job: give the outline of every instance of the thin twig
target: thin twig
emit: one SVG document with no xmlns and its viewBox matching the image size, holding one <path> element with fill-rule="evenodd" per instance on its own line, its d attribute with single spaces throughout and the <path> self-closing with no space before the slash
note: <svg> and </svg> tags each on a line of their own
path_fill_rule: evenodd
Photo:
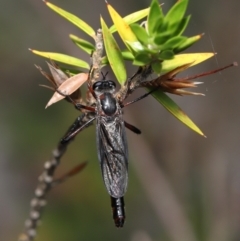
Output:
<svg viewBox="0 0 240 241">
<path fill-rule="evenodd" d="M 91 59 L 91 64 L 92 66 L 90 70 L 89 76 L 88 87 L 89 87 L 87 92 L 86 103 L 89 105 L 95 105 L 96 101 L 96 100 L 92 94 L 91 93 L 89 89 L 92 88 L 93 83 L 95 83 L 98 79 L 100 75 L 102 66 L 102 57 L 104 49 L 103 39 L 102 30 L 100 29 L 99 28 L 95 37 L 95 50 L 92 54 Z"/>
<path fill-rule="evenodd" d="M 57 168 L 60 163 L 61 158 L 65 152 L 67 148 L 67 146 L 70 142 L 67 143 L 63 144 L 59 143 L 56 149 L 53 150 L 51 159 L 45 162 L 44 166 L 44 170 L 40 176 L 39 175 L 38 181 L 39 181 L 34 193 L 34 198 L 31 200 L 30 205 L 30 210 L 28 219 L 25 222 L 25 231 L 21 234 L 20 235 L 18 241 L 33 241 L 36 235 L 36 230 L 42 214 L 44 208 L 46 204 L 46 197 L 47 193 L 51 190 L 52 186 L 53 178 L 55 172 Z"/>
<path fill-rule="evenodd" d="M 58 144 L 56 149 L 53 150 L 51 159 L 44 163 L 44 170 L 38 179 L 38 184 L 35 190 L 34 197 L 30 203 L 30 210 L 28 219 L 25 222 L 25 230 L 19 236 L 18 241 L 33 241 L 36 235 L 37 231 L 37 227 L 40 221 L 42 214 L 44 208 L 46 204 L 46 198 L 47 194 L 52 188 L 61 183 L 73 175 L 79 172 L 85 165 L 85 163 L 79 165 L 62 177 L 54 181 L 54 174 L 56 170 L 60 163 L 60 161 L 66 150 L 71 141 L 62 142 Z M 101 71 L 101 60 L 103 52 L 103 42 L 102 33 L 99 29 L 95 38 L 96 50 L 92 55 L 92 63 L 93 67 L 91 71 L 91 75 L 89 78 L 90 86 L 97 80 Z M 86 113 L 84 113 L 80 116 L 77 119 L 74 123 L 69 129 L 67 135 L 71 130 L 81 126 L 87 127 L 93 123 L 88 124 L 89 120 L 90 120 L 94 117 L 92 112 L 82 111 Z M 86 98 L 86 102 L 91 106 L 95 106 L 95 100 L 89 92 Z M 44 76 L 53 80 L 54 85 L 55 81 L 54 77 L 48 75 L 46 76 L 44 71 Z M 55 86 L 58 86 L 57 82 Z M 63 138 L 66 138 L 66 134 Z M 74 138 L 70 139 L 73 140 Z"/>
<path fill-rule="evenodd" d="M 43 208 L 45 207 L 46 203 L 46 196 L 49 191 L 54 187 L 59 184 L 65 181 L 70 177 L 76 174 L 80 171 L 85 167 L 86 163 L 83 163 L 74 168 L 63 176 L 56 180 L 54 180 L 54 175 L 56 170 L 60 163 L 62 157 L 66 151 L 67 147 L 71 142 L 75 138 L 73 138 L 65 143 L 61 142 L 57 145 L 56 149 L 53 150 L 51 159 L 45 162 L 44 166 L 44 170 L 38 179 L 38 184 L 36 190 L 35 188 L 34 197 L 30 203 L 30 210 L 28 219 L 25 222 L 25 229 L 23 233 L 19 237 L 18 241 L 33 241 L 36 235 L 38 223 L 39 223 L 43 212 Z M 85 125 L 85 128 L 91 124 L 86 125 L 89 119 L 92 119 L 92 113 L 90 112 L 86 114 L 83 114 L 74 122 L 75 126 L 73 124 L 66 133 L 68 134 L 73 127 Z M 67 135 L 65 134 L 64 137 Z"/>
</svg>

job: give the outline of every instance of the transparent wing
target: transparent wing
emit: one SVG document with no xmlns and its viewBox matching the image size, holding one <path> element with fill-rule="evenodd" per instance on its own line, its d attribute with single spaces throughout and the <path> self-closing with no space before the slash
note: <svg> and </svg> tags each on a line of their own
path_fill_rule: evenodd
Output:
<svg viewBox="0 0 240 241">
<path fill-rule="evenodd" d="M 117 117 L 112 121 L 109 122 L 103 121 L 100 116 L 97 120 L 97 139 L 98 157 L 100 162 L 102 173 L 103 179 L 108 192 L 112 197 L 118 198 L 124 196 L 127 188 L 128 178 L 128 153 L 126 137 L 124 123 L 121 118 Z"/>
</svg>

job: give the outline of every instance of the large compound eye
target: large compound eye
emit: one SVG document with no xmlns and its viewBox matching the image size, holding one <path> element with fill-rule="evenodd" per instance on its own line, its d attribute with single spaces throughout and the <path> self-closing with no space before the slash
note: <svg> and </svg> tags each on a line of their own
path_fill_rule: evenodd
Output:
<svg viewBox="0 0 240 241">
<path fill-rule="evenodd" d="M 94 83 L 93 86 L 93 90 L 97 90 L 95 91 L 99 90 L 102 90 L 102 81 L 98 81 Z"/>
<path fill-rule="evenodd" d="M 114 89 L 116 88 L 116 85 L 114 81 L 108 80 L 110 81 L 106 81 L 108 82 L 109 89 L 113 90 Z"/>
<path fill-rule="evenodd" d="M 95 82 L 93 86 L 93 90 L 96 91 L 104 91 L 115 90 L 116 86 L 115 82 L 110 80 L 104 80 L 96 82 Z"/>
</svg>

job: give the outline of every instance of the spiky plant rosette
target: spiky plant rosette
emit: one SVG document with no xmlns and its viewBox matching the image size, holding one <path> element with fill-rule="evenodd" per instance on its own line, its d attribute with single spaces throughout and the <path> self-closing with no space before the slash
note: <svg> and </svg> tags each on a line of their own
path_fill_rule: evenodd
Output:
<svg viewBox="0 0 240 241">
<path fill-rule="evenodd" d="M 190 91 L 185 89 L 195 87 L 200 83 L 192 80 L 202 75 L 177 79 L 177 74 L 214 56 L 214 53 L 191 53 L 179 54 L 201 39 L 202 33 L 191 37 L 187 37 L 183 35 L 191 16 L 185 16 L 188 0 L 180 0 L 176 2 L 168 12 L 164 14 L 157 0 L 152 0 L 150 7 L 133 13 L 125 17 L 121 17 L 117 11 L 108 3 L 106 4 L 114 25 L 109 28 L 101 16 L 100 20 L 106 56 L 100 57 L 101 68 L 105 66 L 110 66 L 118 81 L 121 87 L 119 93 L 125 93 L 123 97 L 126 97 L 139 87 L 144 87 L 150 90 L 157 88 L 152 94 L 164 107 L 178 119 L 190 128 L 200 134 L 204 136 L 202 132 L 181 109 L 165 92 L 180 95 L 203 95 L 203 94 Z M 47 74 L 39 66 L 38 68 L 47 79 L 52 83 L 53 87 L 48 87 L 54 90 L 58 89 L 65 94 L 69 95 L 76 101 L 82 102 L 79 88 L 87 81 L 90 67 L 89 63 L 75 57 L 69 56 L 64 54 L 31 50 L 35 54 L 39 55 L 51 60 L 52 64 L 49 64 L 51 74 Z M 93 28 L 81 19 L 74 15 L 56 6 L 49 2 L 44 1 L 47 6 L 75 25 L 81 30 L 91 37 L 96 43 L 97 33 Z M 90 55 L 97 51 L 96 46 L 92 43 L 74 35 L 70 34 L 70 39 L 82 50 Z M 127 78 L 125 65 L 125 61 L 131 61 L 138 69 L 135 75 L 131 78 Z M 121 50 L 114 36 L 117 31 L 127 49 Z M 58 91 L 50 101 L 47 106 L 64 98 Z M 69 67 L 62 68 L 56 65 L 53 61 L 65 64 Z M 158 77 L 149 80 L 154 72 Z M 217 72 L 213 71 L 207 74 Z"/>
</svg>

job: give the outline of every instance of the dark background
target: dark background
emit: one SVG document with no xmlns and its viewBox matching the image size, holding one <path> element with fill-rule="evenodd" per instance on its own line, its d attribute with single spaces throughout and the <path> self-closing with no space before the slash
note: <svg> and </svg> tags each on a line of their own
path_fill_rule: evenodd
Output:
<svg viewBox="0 0 240 241">
<path fill-rule="evenodd" d="M 48 197 L 48 205 L 44 214 L 43 221 L 36 240 L 52 241 L 103 240 L 115 240 L 148 241 L 152 240 L 173 241 L 240 241 L 240 150 L 239 107 L 240 73 L 239 68 L 232 68 L 220 73 L 200 79 L 205 82 L 197 91 L 205 93 L 207 97 L 172 97 L 205 133 L 208 138 L 203 138 L 181 124 L 151 97 L 132 105 L 125 110 L 125 119 L 140 128 L 144 134 L 140 136 L 127 132 L 130 156 L 129 187 L 125 198 L 127 217 L 125 227 L 120 230 L 115 228 L 111 216 L 110 201 L 102 181 L 97 159 L 95 139 L 95 128 L 91 127 L 80 134 L 68 150 L 59 169 L 59 175 L 82 161 L 88 161 L 88 166 L 82 173 L 54 189 Z M 38 64 L 46 69 L 45 60 L 29 52 L 27 48 L 64 53 L 88 60 L 87 56 L 74 46 L 68 37 L 70 33 L 86 38 L 85 34 L 46 7 L 41 0 L 0 0 L 0 71 L 1 77 L 0 100 L 0 241 L 16 240 L 23 227 L 29 208 L 29 202 L 32 196 L 44 163 L 49 157 L 53 148 L 79 113 L 70 105 L 63 101 L 45 110 L 44 108 L 52 93 L 37 85 L 46 82 L 33 65 Z M 240 62 L 240 27 L 239 16 L 240 2 L 236 0 L 209 0 L 198 1 L 190 0 L 188 11 L 192 16 L 191 23 L 187 31 L 188 36 L 205 33 L 204 38 L 187 52 L 218 52 L 216 56 L 199 66 L 190 69 L 185 75 L 189 75 L 217 68 L 235 61 Z M 111 25 L 104 1 L 54 0 L 54 4 L 77 15 L 97 29 L 99 25 L 100 13 Z M 137 0 L 120 1 L 109 1 L 122 16 L 149 6 L 150 1 Z M 165 0 L 163 8 L 165 13 L 175 1 Z M 136 70 L 129 68 L 129 76 Z M 142 91 L 138 91 L 135 96 L 141 95 Z"/>
</svg>

